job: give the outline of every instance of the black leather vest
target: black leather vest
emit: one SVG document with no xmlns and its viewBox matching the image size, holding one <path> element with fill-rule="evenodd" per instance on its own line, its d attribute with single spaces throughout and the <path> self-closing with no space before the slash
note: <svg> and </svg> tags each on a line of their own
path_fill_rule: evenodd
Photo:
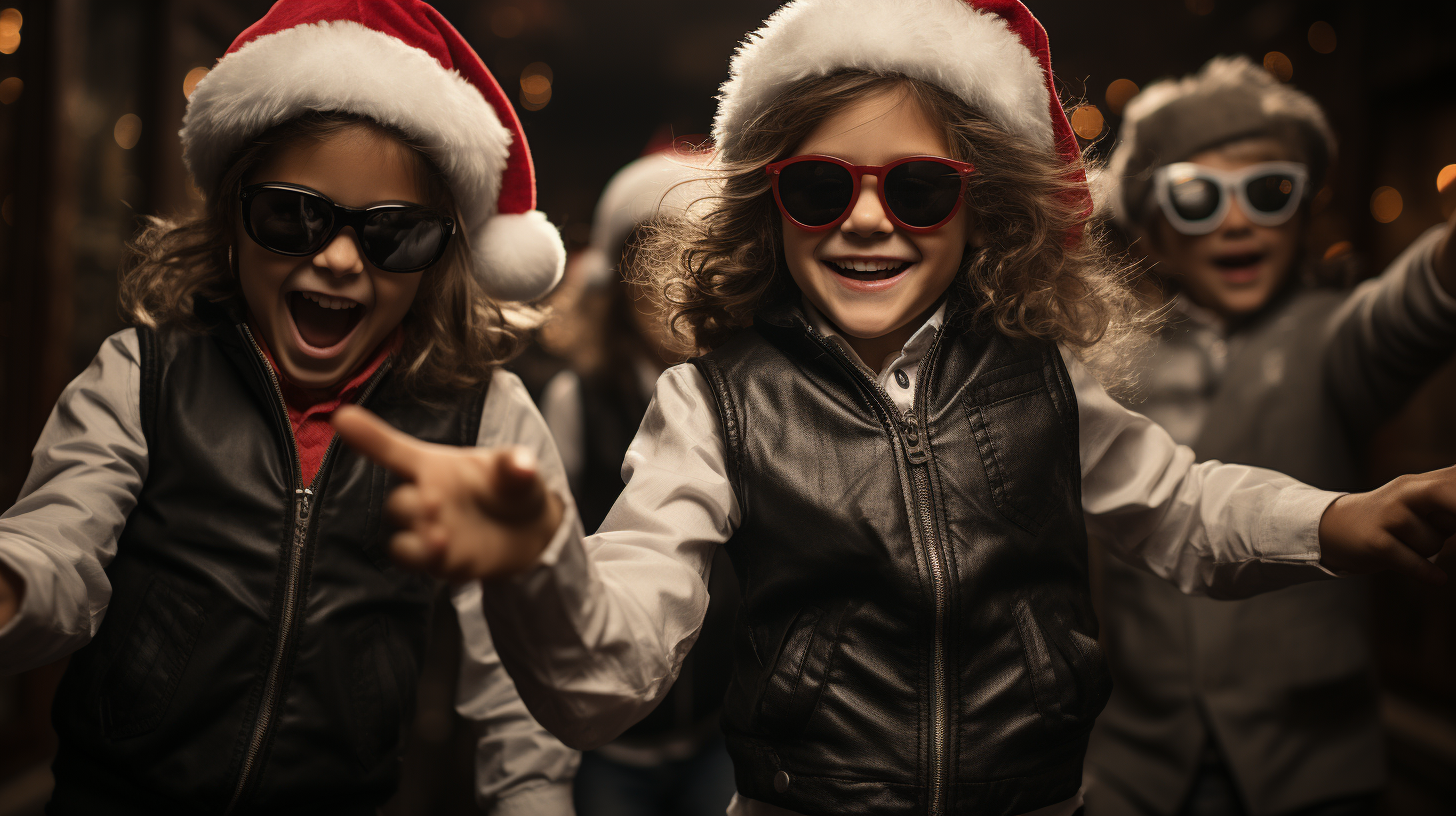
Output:
<svg viewBox="0 0 1456 816">
<path fill-rule="evenodd" d="M 146 481 L 106 571 L 114 592 L 104 621 L 92 642 L 74 655 L 57 696 L 53 718 L 60 737 L 50 813 L 372 814 L 396 787 L 403 731 L 410 719 L 437 582 L 391 566 L 380 508 L 397 479 L 336 439 L 312 484 L 300 486 L 291 427 L 271 368 L 242 325 L 224 324 L 205 335 L 140 330 L 142 420 L 149 451 Z M 482 385 L 445 408 L 430 408 L 391 387 L 387 361 L 360 392 L 360 400 L 392 425 L 422 439 L 458 445 L 475 443 L 486 386 Z"/>
<path fill-rule="evenodd" d="M 698 639 L 683 662 L 676 682 L 652 712 L 621 735 L 620 741 L 650 745 L 663 736 L 684 736 L 705 731 L 712 734 L 730 677 L 732 628 L 739 606 L 739 589 L 728 554 L 720 548 L 715 557 L 708 585 L 710 601 Z M 621 473 L 622 461 L 648 407 L 633 369 L 628 365 L 620 377 L 611 372 L 582 376 L 580 393 L 584 428 L 584 462 L 582 484 L 577 487 L 577 502 L 584 528 L 590 533 L 598 528 L 623 488 Z"/>
<path fill-rule="evenodd" d="M 745 623 L 736 632 L 734 675 L 723 716 L 741 794 L 804 814 L 1020 814 L 1067 799 L 1078 791 L 1088 733 L 1109 692 L 1088 591 L 1086 534 L 1082 515 L 1076 402 L 1065 367 L 1053 345 L 973 331 L 952 317 L 934 342 L 919 371 L 914 410 L 902 416 L 878 386 L 793 309 L 773 314 L 697 362 L 716 398 L 742 523 L 727 545 L 742 585 Z"/>
</svg>

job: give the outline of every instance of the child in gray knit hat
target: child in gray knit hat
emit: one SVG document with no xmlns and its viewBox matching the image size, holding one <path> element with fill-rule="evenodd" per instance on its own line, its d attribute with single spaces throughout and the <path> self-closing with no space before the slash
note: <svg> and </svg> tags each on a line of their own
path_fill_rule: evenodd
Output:
<svg viewBox="0 0 1456 816">
<path fill-rule="evenodd" d="M 1363 443 L 1456 348 L 1456 250 L 1449 225 L 1432 228 L 1382 275 L 1350 293 L 1305 288 L 1295 274 L 1311 197 L 1323 185 L 1336 141 L 1317 103 L 1242 57 L 1219 57 L 1192 76 L 1153 84 L 1129 104 L 1111 163 L 1113 216 L 1170 297 L 1168 319 L 1157 333 L 1142 373 L 1142 399 L 1135 406 L 1205 458 L 1274 468 L 1326 489 L 1355 489 L 1360 483 L 1356 457 Z M 1371 812 L 1385 780 L 1369 645 L 1359 634 L 1366 628 L 1366 587 L 1360 579 L 1311 583 L 1239 602 L 1187 596 L 1109 557 L 1103 620 L 1116 691 L 1096 726 L 1087 760 L 1088 816 L 1136 814 L 1358 814 Z"/>
</svg>

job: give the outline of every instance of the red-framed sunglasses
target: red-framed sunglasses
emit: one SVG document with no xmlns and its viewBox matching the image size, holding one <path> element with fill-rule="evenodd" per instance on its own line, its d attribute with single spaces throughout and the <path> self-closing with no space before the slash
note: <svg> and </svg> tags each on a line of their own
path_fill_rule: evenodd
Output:
<svg viewBox="0 0 1456 816">
<path fill-rule="evenodd" d="M 923 233 L 937 229 L 953 218 L 962 204 L 968 176 L 975 170 L 973 164 L 934 156 L 908 156 L 880 166 L 854 165 L 834 157 L 819 155 L 801 155 L 767 165 L 776 203 L 783 215 L 802 229 L 813 231 L 827 230 L 839 225 L 847 218 L 860 194 L 862 177 L 869 175 L 876 177 L 879 200 L 892 223 L 908 232 Z"/>
</svg>

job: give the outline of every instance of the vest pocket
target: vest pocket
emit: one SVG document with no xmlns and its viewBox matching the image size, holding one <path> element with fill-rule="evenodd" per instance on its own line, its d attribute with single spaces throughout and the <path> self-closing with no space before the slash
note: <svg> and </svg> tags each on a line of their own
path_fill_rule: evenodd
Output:
<svg viewBox="0 0 1456 816">
<path fill-rule="evenodd" d="M 1018 634 L 1022 644 L 1034 705 L 1043 722 L 1057 732 L 1065 728 L 1090 728 L 1093 720 L 1105 704 L 1111 690 L 1110 678 L 1100 648 L 1095 639 L 1069 626 L 1059 627 L 1049 636 L 1043 631 L 1025 598 L 1017 598 L 1014 612 Z"/>
<path fill-rule="evenodd" d="M 1005 518 L 1033 535 L 1040 533 L 1054 508 L 1064 503 L 1055 500 L 1057 491 L 1066 489 L 1056 472 L 1065 460 L 1063 421 L 1053 402 L 1041 369 L 1037 369 L 981 386 L 964 402 L 993 503 Z"/>
<path fill-rule="evenodd" d="M 763 678 L 757 709 L 758 721 L 763 730 L 777 735 L 792 736 L 803 732 L 816 706 L 839 648 L 839 632 L 843 620 L 857 603 L 848 601 L 838 604 L 835 610 L 827 612 L 816 607 L 806 607 L 800 610 L 786 631 L 773 664 Z"/>
<path fill-rule="evenodd" d="M 102 727 L 108 738 L 123 738 L 141 735 L 157 727 L 166 712 L 187 665 L 206 616 L 203 607 L 155 575 L 148 583 L 141 605 L 100 684 L 99 698 Z"/>
<path fill-rule="evenodd" d="M 402 670 L 391 646 L 390 629 L 384 619 L 374 619 L 355 629 L 348 639 L 352 658 L 350 692 L 354 715 L 349 719 L 354 735 L 357 756 L 366 769 L 372 770 L 381 762 L 400 750 L 408 702 L 407 695 L 412 693 L 413 683 Z"/>
</svg>

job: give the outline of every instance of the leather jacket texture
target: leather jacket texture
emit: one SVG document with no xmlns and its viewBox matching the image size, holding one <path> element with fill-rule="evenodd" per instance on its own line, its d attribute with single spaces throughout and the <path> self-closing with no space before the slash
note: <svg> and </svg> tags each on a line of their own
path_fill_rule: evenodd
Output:
<svg viewBox="0 0 1456 816">
<path fill-rule="evenodd" d="M 923 362 L 912 411 L 902 415 L 879 387 L 793 308 L 772 312 L 695 363 L 715 397 L 742 523 L 727 545 L 742 589 L 744 608 L 735 635 L 735 667 L 723 714 L 741 795 L 803 814 L 1020 814 L 1066 800 L 1077 793 L 1089 731 L 1110 690 L 1090 602 L 1075 396 L 1058 349 L 1049 343 L 1009 339 L 952 313 Z"/>
<path fill-rule="evenodd" d="M 396 787 L 404 730 L 409 722 L 437 582 L 393 567 L 387 556 L 383 502 L 397 478 L 335 439 L 313 483 L 300 485 L 296 448 L 276 376 L 244 324 L 220 323 L 205 334 L 140 330 L 142 420 L 151 466 L 106 574 L 115 591 L 106 617 L 92 642 L 74 655 L 59 690 L 53 716 L 60 738 L 55 793 L 47 813 L 373 813 Z M 425 440 L 458 445 L 474 444 L 487 388 L 484 384 L 444 407 L 426 405 L 395 387 L 387 360 L 361 390 L 359 400 L 397 428 Z"/>
</svg>

